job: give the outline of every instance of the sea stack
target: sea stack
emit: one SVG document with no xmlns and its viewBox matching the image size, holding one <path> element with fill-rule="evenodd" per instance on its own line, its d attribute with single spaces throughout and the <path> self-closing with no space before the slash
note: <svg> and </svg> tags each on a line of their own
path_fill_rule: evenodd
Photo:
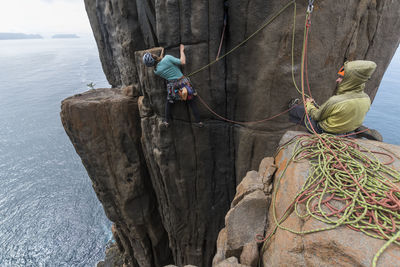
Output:
<svg viewBox="0 0 400 267">
<path fill-rule="evenodd" d="M 63 100 L 61 115 L 64 127 L 92 180 L 94 189 L 109 219 L 114 222 L 114 235 L 118 249 L 126 265 L 139 267 L 175 265 L 213 266 L 218 235 L 225 226 L 225 220 L 238 186 L 248 171 L 259 169 L 260 162 L 266 157 L 272 157 L 283 134 L 296 127 L 288 121 L 287 116 L 278 116 L 268 121 L 246 125 L 233 123 L 214 116 L 204 105 L 199 108 L 205 127 L 194 128 L 185 103 L 176 103 L 173 110 L 173 123 L 169 128 L 162 127 L 166 95 L 165 82 L 155 76 L 152 69 L 144 67 L 141 60 L 145 50 L 163 46 L 168 54 L 179 56 L 179 45 L 184 43 L 187 63 L 183 68 L 184 74 L 189 74 L 214 61 L 221 45 L 220 61 L 189 77 L 199 95 L 212 111 L 225 118 L 241 122 L 259 121 L 285 111 L 291 98 L 300 97 L 296 88 L 300 83 L 300 66 L 308 0 L 284 3 L 279 0 L 257 1 L 227 1 L 227 6 L 221 1 L 172 1 L 84 0 L 97 45 L 104 72 L 113 89 L 98 89 Z M 321 104 L 334 94 L 336 73 L 346 60 L 365 59 L 375 61 L 378 67 L 365 90 L 373 100 L 383 75 L 399 44 L 400 34 L 399 1 L 348 0 L 344 5 L 333 1 L 315 1 L 309 30 L 308 63 L 308 79 L 313 97 Z M 267 188 L 253 194 L 250 203 L 260 203 L 258 199 L 264 199 L 265 220 L 268 220 L 268 196 L 261 192 L 269 192 Z M 235 251 L 223 260 L 227 264 L 217 266 L 253 266 L 249 257 L 249 265 L 242 264 Z M 222 56 L 258 30 L 257 34 L 227 56 Z M 264 29 L 259 28 L 274 15 L 278 16 Z M 245 250 L 251 255 L 258 247 L 250 244 Z M 243 215 L 243 225 L 253 224 Z"/>
</svg>

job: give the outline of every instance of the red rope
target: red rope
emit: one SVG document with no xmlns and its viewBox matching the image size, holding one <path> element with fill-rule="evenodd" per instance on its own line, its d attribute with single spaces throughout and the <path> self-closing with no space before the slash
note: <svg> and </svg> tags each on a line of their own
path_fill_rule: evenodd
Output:
<svg viewBox="0 0 400 267">
<path fill-rule="evenodd" d="M 312 96 L 309 83 L 308 74 L 308 50 L 306 45 L 305 50 L 305 55 L 304 53 L 305 61 L 305 72 L 306 82 L 308 90 L 309 95 L 312 99 Z M 307 27 L 306 40 L 307 45 L 308 43 L 308 32 L 311 25 L 311 14 L 309 14 L 309 15 L 306 26 Z"/>
<path fill-rule="evenodd" d="M 304 80 L 306 80 L 308 91 L 311 98 L 311 92 L 308 79 L 307 58 L 308 37 L 310 24 L 310 14 L 308 14 L 306 27 L 306 31 L 302 63 L 301 83 L 303 104 L 305 109 L 306 117 L 313 132 L 330 152 L 325 156 L 329 157 L 333 156 L 338 164 L 332 164 L 333 171 L 333 175 L 338 171 L 343 170 L 353 181 L 355 185 L 348 183 L 348 190 L 354 191 L 361 190 L 365 195 L 365 201 L 372 205 L 378 205 L 389 209 L 395 212 L 400 211 L 400 200 L 398 196 L 400 190 L 390 181 L 379 179 L 382 183 L 393 186 L 389 191 L 385 193 L 386 197 L 378 201 L 373 193 L 369 194 L 360 183 L 363 177 L 356 179 L 349 171 L 346 166 L 339 159 L 333 149 L 337 149 L 341 151 L 347 151 L 350 146 L 354 149 L 362 151 L 358 145 L 350 141 L 346 142 L 344 147 L 335 147 L 328 145 L 322 137 L 317 133 L 312 124 L 305 103 Z M 316 209 L 317 204 L 319 203 L 331 211 L 327 216 L 334 216 L 341 218 L 343 214 L 352 203 L 351 197 L 339 197 L 333 194 L 331 196 L 321 201 L 317 201 L 310 209 L 315 214 L 322 216 Z M 385 234 L 375 229 L 369 229 L 384 239 L 388 238 L 384 235 L 396 231 L 396 225 L 392 215 L 387 213 L 388 218 L 390 218 L 391 224 L 383 223 L 378 220 L 373 212 L 368 212 L 364 215 L 367 216 L 366 221 L 361 223 L 372 224 L 373 221 L 382 228 Z M 322 188 L 326 182 L 326 178 L 324 178 L 314 184 L 307 190 L 297 197 L 295 201 L 289 206 L 285 213 L 293 207 L 294 203 L 304 203 L 312 196 L 311 194 L 316 186 L 322 184 Z M 273 235 L 275 231 L 271 231 L 264 239 L 261 235 L 256 235 L 256 241 L 261 242 L 265 241 Z M 376 151 L 370 152 L 390 156 L 389 162 L 383 163 L 385 165 L 393 163 L 394 159 L 390 154 Z M 318 141 L 303 141 L 300 146 L 311 146 Z M 312 152 L 298 155 L 303 158 L 310 158 L 314 156 Z M 341 208 L 336 208 L 332 201 L 338 201 L 344 204 Z M 345 135 L 337 137 L 346 137 L 370 130 L 366 129 L 361 131 Z M 361 212 L 356 212 L 356 216 L 360 216 L 363 214 L 362 207 L 354 207 Z M 350 225 L 346 226 L 357 231 L 362 231 Z M 368 159 L 366 165 L 372 165 L 371 159 Z M 343 185 L 346 187 L 346 183 Z"/>
<path fill-rule="evenodd" d="M 204 106 L 213 114 L 217 117 L 225 121 L 237 124 L 242 124 L 242 125 L 259 123 L 268 121 L 280 116 L 288 112 L 296 106 L 297 105 L 295 105 L 284 111 L 278 114 L 271 116 L 271 117 L 255 121 L 247 121 L 249 122 L 231 120 L 220 115 L 210 108 L 208 104 L 201 98 L 199 94 L 197 94 L 197 96 Z"/>
<path fill-rule="evenodd" d="M 303 104 L 305 109 L 306 117 L 313 132 L 324 145 L 331 152 L 335 159 L 338 163 L 338 169 L 341 169 L 345 171 L 347 175 L 351 178 L 356 185 L 366 196 L 366 201 L 373 205 L 378 205 L 392 210 L 393 211 L 400 211 L 400 200 L 392 192 L 400 192 L 392 182 L 387 182 L 397 189 L 392 189 L 386 193 L 386 198 L 379 201 L 372 195 L 368 193 L 354 176 L 350 173 L 346 167 L 340 160 L 337 155 L 332 149 L 325 141 L 316 131 L 313 126 L 311 122 L 310 117 L 307 111 L 306 106 L 304 87 L 304 75 L 306 76 L 307 85 L 311 97 L 308 81 L 308 75 L 307 71 L 304 73 L 302 72 L 302 80 L 301 80 Z M 309 16 L 308 18 L 304 49 L 302 64 L 302 70 L 305 68 L 307 70 L 306 57 L 307 53 L 308 41 L 308 36 L 310 24 Z M 331 214 L 340 217 L 339 213 L 343 212 L 345 210 L 343 208 L 334 212 L 333 208 L 331 204 L 325 205 L 329 202 L 324 202 L 324 204 L 327 208 L 331 210 Z M 375 218 L 373 213 L 369 214 L 375 222 L 382 227 L 384 226 Z M 383 234 L 378 232 L 379 235 L 386 239 Z M 346 207 L 349 205 L 348 201 L 344 207 Z M 385 154 L 387 153 L 377 152 L 381 154 Z M 390 231 L 387 227 L 386 230 Z M 365 131 L 369 129 L 363 130 Z M 387 156 L 391 157 L 390 155 Z"/>
<path fill-rule="evenodd" d="M 223 42 L 226 28 L 226 23 L 224 22 L 223 32 L 222 34 L 220 43 L 218 51 L 216 58 L 216 60 L 218 60 L 222 47 Z"/>
</svg>

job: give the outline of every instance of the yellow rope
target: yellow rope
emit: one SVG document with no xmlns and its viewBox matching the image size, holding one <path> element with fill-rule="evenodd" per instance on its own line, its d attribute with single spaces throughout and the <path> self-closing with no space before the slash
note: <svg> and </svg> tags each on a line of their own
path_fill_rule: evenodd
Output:
<svg viewBox="0 0 400 267">
<path fill-rule="evenodd" d="M 214 64 L 221 59 L 233 52 L 241 46 L 252 38 L 263 29 L 271 23 L 284 11 L 291 5 L 294 4 L 293 17 L 292 40 L 291 46 L 292 44 L 291 51 L 292 55 L 291 56 L 292 60 L 291 62 L 292 66 L 291 67 L 292 77 L 293 83 L 298 93 L 301 94 L 301 92 L 297 85 L 295 80 L 294 69 L 294 58 L 295 36 L 296 24 L 297 6 L 295 1 L 291 1 L 286 5 L 277 13 L 270 19 L 259 28 L 252 34 L 228 52 L 222 56 L 213 61 L 199 69 L 185 76 L 188 77 L 198 73 Z M 264 122 L 270 120 L 287 112 L 292 108 L 268 118 L 255 121 L 243 122 L 245 121 L 236 121 L 228 119 L 218 114 L 203 100 L 198 93 L 198 96 L 204 106 L 212 113 L 216 116 L 223 120 L 234 123 L 244 125 L 248 124 L 252 124 Z M 304 48 L 302 54 L 302 60 L 304 57 Z M 306 22 L 310 15 L 307 13 Z M 306 33 L 306 27 L 304 30 L 304 36 Z M 303 40 L 303 48 L 305 44 Z"/>
<path fill-rule="evenodd" d="M 294 146 L 294 151 L 281 174 L 275 182 L 272 204 L 272 209 L 275 226 L 263 244 L 262 251 L 264 251 L 266 246 L 278 228 L 301 235 L 329 230 L 345 225 L 353 229 L 375 238 L 388 240 L 377 252 L 372 262 L 372 266 L 376 266 L 379 257 L 390 244 L 400 245 L 399 239 L 400 235 L 400 192 L 396 185 L 400 180 L 400 173 L 380 162 L 373 152 L 361 146 L 351 139 L 345 139 L 327 134 L 321 134 L 320 137 L 330 146 L 331 150 L 327 149 L 326 145 L 315 135 L 303 135 L 282 147 L 278 151 L 296 142 Z M 304 159 L 310 160 L 311 166 L 309 175 L 306 181 L 288 209 L 278 221 L 276 212 L 276 198 L 282 178 L 290 164 Z M 311 217 L 329 225 L 327 227 L 302 231 L 295 230 L 281 225 L 294 210 L 299 218 Z M 341 168 L 333 155 L 332 151 L 337 155 L 341 162 L 345 164 L 354 180 Z M 298 210 L 299 205 L 305 205 L 307 211 L 302 215 Z M 342 203 L 342 209 L 330 204 L 329 198 L 333 199 L 333 203 Z M 327 212 L 330 208 L 332 212 Z"/>
<path fill-rule="evenodd" d="M 280 10 L 270 19 L 260 26 L 257 30 L 244 40 L 229 51 L 215 60 L 195 71 L 184 76 L 188 77 L 192 76 L 200 72 L 209 67 L 233 52 L 236 50 L 259 33 L 259 32 L 270 24 L 283 12 L 291 5 L 294 5 L 296 9 L 296 1 L 292 1 L 287 4 Z"/>
</svg>

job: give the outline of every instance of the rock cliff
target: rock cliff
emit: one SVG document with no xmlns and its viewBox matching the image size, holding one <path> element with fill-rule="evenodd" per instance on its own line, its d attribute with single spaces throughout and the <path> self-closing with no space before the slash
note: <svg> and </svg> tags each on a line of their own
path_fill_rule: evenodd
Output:
<svg viewBox="0 0 400 267">
<path fill-rule="evenodd" d="M 302 235 L 294 234 L 279 228 L 261 257 L 265 266 L 339 266 L 373 266 L 372 262 L 375 255 L 385 244 L 387 240 L 380 240 L 346 226 L 342 225 L 334 229 Z M 277 219 L 281 217 L 303 185 L 310 171 L 310 164 L 306 159 L 289 165 L 279 184 L 280 189 L 276 192 L 276 211 Z M 358 140 L 357 144 L 364 149 L 372 151 L 379 161 L 383 164 L 390 163 L 393 156 L 393 162 L 387 165 L 395 170 L 400 171 L 400 147 L 380 142 L 364 140 Z M 284 226 L 300 231 L 307 231 L 332 226 L 309 217 L 299 218 L 294 212 L 283 222 Z M 377 262 L 377 266 L 397 266 L 400 255 L 400 249 L 398 245 L 392 244 L 382 253 Z M 275 158 L 277 169 L 274 177 L 280 176 L 291 157 L 294 149 L 294 143 L 286 149 L 280 152 Z M 285 143 L 299 132 L 288 132 L 282 137 L 281 144 Z M 268 218 L 268 232 L 272 229 L 274 225 L 271 207 Z M 398 189 L 398 182 L 392 186 Z M 370 224 L 380 223 L 378 219 Z"/>
<path fill-rule="evenodd" d="M 85 0 L 86 8 L 98 47 L 103 68 L 109 83 L 116 89 L 98 89 L 63 100 L 61 115 L 64 127 L 82 160 L 93 182 L 93 186 L 110 220 L 115 223 L 114 236 L 131 266 L 163 266 L 168 264 L 210 266 L 214 255 L 217 236 L 224 223 L 224 217 L 235 194 L 235 189 L 248 170 L 256 169 L 262 158 L 272 155 L 282 134 L 292 126 L 284 115 L 268 122 L 245 127 L 217 119 L 203 108 L 199 110 L 206 127 L 193 128 L 187 106 L 183 103 L 175 103 L 173 109 L 174 124 L 167 128 L 160 127 L 166 93 L 164 81 L 154 76 L 151 69 L 144 69 L 140 61 L 142 50 L 160 46 L 165 47 L 166 53 L 178 56 L 179 43 L 185 44 L 187 60 L 183 73 L 189 73 L 215 59 L 222 34 L 224 13 L 224 1 L 156 0 L 137 1 L 119 0 Z M 266 28 L 236 51 L 205 70 L 190 78 L 201 96 L 220 115 L 237 121 L 253 121 L 269 117 L 285 110 L 290 99 L 298 96 L 291 78 L 291 63 L 293 4 Z M 376 61 L 378 68 L 365 90 L 373 98 L 386 68 L 399 44 L 400 32 L 400 2 L 395 0 L 363 0 L 329 1 L 315 1 L 310 36 L 308 58 L 309 81 L 314 98 L 319 102 L 325 101 L 335 90 L 335 74 L 345 60 L 366 59 Z M 222 54 L 237 45 L 286 4 L 279 0 L 257 0 L 253 1 L 227 1 L 227 27 L 222 46 Z M 296 79 L 298 84 L 304 20 L 308 1 L 297 1 L 297 9 L 294 54 Z"/>
<path fill-rule="evenodd" d="M 258 266 L 258 261 L 262 262 L 262 266 L 371 266 L 374 256 L 386 242 L 386 240 L 379 240 L 343 225 L 334 229 L 305 234 L 297 234 L 278 228 L 262 250 L 262 241 L 257 245 L 256 239 L 261 239 L 271 233 L 276 224 L 270 206 L 271 201 L 275 202 L 276 217 L 278 221 L 288 209 L 293 201 L 298 195 L 310 172 L 310 165 L 309 160 L 291 161 L 295 147 L 294 142 L 277 154 L 275 158 L 269 157 L 263 159 L 257 171 L 249 171 L 237 188 L 237 192 L 225 219 L 225 227 L 220 231 L 217 244 L 217 252 L 213 261 L 213 266 L 220 267 Z M 364 148 L 374 152 L 378 160 L 384 163 L 390 162 L 390 156 L 395 160 L 387 166 L 400 171 L 400 147 L 380 142 L 364 140 L 359 140 L 356 142 Z M 307 231 L 332 227 L 332 224 L 327 224 L 308 216 L 300 218 L 294 211 L 282 222 L 282 226 L 297 231 Z M 398 245 L 392 244 L 382 253 L 377 262 L 377 266 L 397 266 L 400 255 L 400 249 Z M 282 138 L 280 144 L 285 144 L 297 136 L 305 133 L 289 131 Z M 271 180 L 275 181 L 283 174 L 280 180 L 274 187 L 274 195 L 272 195 Z M 298 211 L 303 215 L 305 211 Z M 305 208 L 303 204 L 299 208 Z"/>
</svg>

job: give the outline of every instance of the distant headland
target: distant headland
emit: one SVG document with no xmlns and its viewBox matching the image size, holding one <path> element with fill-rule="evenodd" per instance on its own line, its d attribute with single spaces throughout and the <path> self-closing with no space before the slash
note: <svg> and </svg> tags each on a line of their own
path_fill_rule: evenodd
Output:
<svg viewBox="0 0 400 267">
<path fill-rule="evenodd" d="M 0 40 L 7 40 L 24 39 L 43 39 L 43 37 L 41 35 L 37 34 L 33 34 L 15 33 L 0 33 Z"/>
<path fill-rule="evenodd" d="M 56 34 L 52 36 L 53 39 L 57 39 L 70 38 L 79 38 L 79 36 L 75 34 Z"/>
</svg>

